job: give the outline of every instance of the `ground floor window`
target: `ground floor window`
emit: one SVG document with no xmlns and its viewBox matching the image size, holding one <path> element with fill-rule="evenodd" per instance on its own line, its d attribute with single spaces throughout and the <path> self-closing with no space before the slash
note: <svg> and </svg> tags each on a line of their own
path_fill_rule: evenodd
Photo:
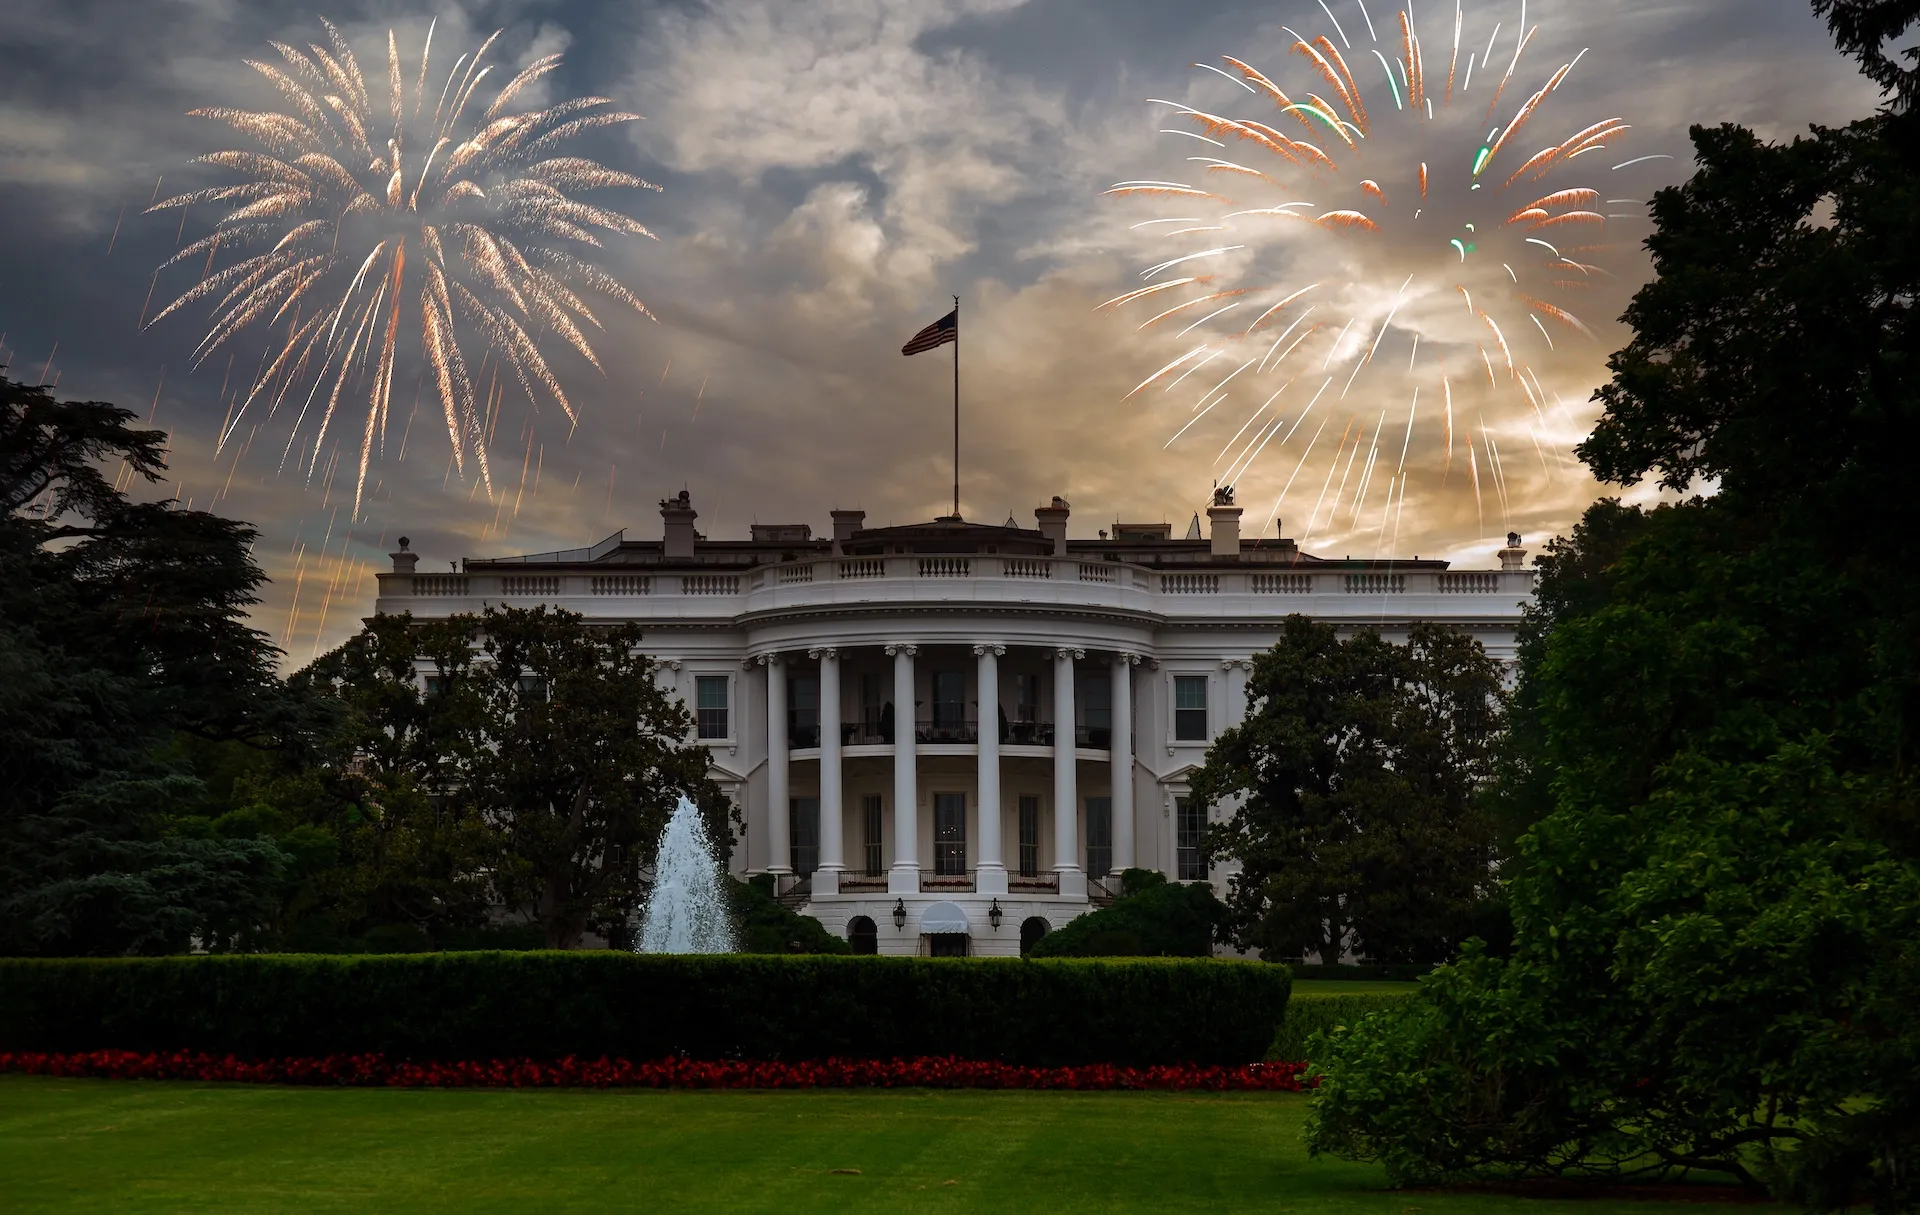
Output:
<svg viewBox="0 0 1920 1215">
<path fill-rule="evenodd" d="M 1018 870 L 1021 877 L 1037 877 L 1039 868 L 1039 798 L 1035 796 L 1021 796 L 1018 800 Z"/>
<path fill-rule="evenodd" d="M 1176 847 L 1177 879 L 1183 881 L 1207 880 L 1207 870 L 1201 855 L 1200 847 L 1205 825 L 1205 817 L 1195 798 L 1175 797 Z"/>
<path fill-rule="evenodd" d="M 935 957 L 969 957 L 970 936 L 965 933 L 929 933 L 929 954 Z"/>
<path fill-rule="evenodd" d="M 934 793 L 934 866 L 936 876 L 960 876 L 966 873 L 966 848 L 965 793 Z"/>
<path fill-rule="evenodd" d="M 865 916 L 856 916 L 849 922 L 848 937 L 852 953 L 856 955 L 877 955 L 877 929 L 874 920 Z"/>
<path fill-rule="evenodd" d="M 802 877 L 811 875 L 818 866 L 820 811 L 820 803 L 818 797 L 795 797 L 790 799 L 790 865 L 794 874 Z"/>
<path fill-rule="evenodd" d="M 1112 798 L 1103 796 L 1086 798 L 1087 875 L 1093 879 L 1105 878 L 1112 870 Z"/>
<path fill-rule="evenodd" d="M 866 876 L 880 876 L 885 873 L 884 846 L 884 812 L 882 795 L 872 794 L 863 796 L 862 807 L 864 834 L 864 868 Z"/>
<path fill-rule="evenodd" d="M 1049 922 L 1040 916 L 1026 918 L 1022 923 L 1020 931 L 1020 951 L 1022 956 L 1026 956 L 1050 930 Z"/>
</svg>

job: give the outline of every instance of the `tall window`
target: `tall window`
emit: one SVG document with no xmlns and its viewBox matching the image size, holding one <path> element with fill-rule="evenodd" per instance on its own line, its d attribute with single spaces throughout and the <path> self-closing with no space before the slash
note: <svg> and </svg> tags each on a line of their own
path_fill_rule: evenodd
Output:
<svg viewBox="0 0 1920 1215">
<path fill-rule="evenodd" d="M 884 847 L 884 812 L 882 794 L 863 795 L 862 803 L 865 873 L 869 876 L 882 876 L 885 872 Z"/>
<path fill-rule="evenodd" d="M 966 851 L 965 793 L 934 793 L 935 876 L 958 876 L 966 874 Z"/>
<path fill-rule="evenodd" d="M 964 671 L 934 671 L 931 678 L 933 703 L 932 708 L 932 724 L 936 732 L 954 732 L 964 726 L 966 703 L 966 677 Z"/>
<path fill-rule="evenodd" d="M 789 747 L 794 748 L 810 748 L 819 746 L 819 681 L 817 673 L 809 671 L 790 674 L 787 683 L 789 730 Z"/>
<path fill-rule="evenodd" d="M 885 698 L 885 674 L 881 672 L 867 672 L 859 677 L 861 723 L 861 730 L 865 741 L 871 742 L 879 738 L 882 732 L 882 717 Z"/>
<path fill-rule="evenodd" d="M 1030 723 L 1038 720 L 1040 688 L 1040 680 L 1038 675 L 1033 673 L 1021 673 L 1014 676 L 1015 721 Z"/>
<path fill-rule="evenodd" d="M 1039 798 L 1035 796 L 1021 796 L 1018 800 L 1018 856 L 1019 874 L 1023 877 L 1036 877 L 1039 870 Z"/>
<path fill-rule="evenodd" d="M 1174 738 L 1179 741 L 1206 741 L 1208 737 L 1207 720 L 1207 680 L 1205 676 L 1177 676 L 1174 680 Z"/>
<path fill-rule="evenodd" d="M 1112 863 L 1112 798 L 1103 796 L 1086 798 L 1087 874 L 1089 878 L 1104 878 L 1110 874 Z"/>
<path fill-rule="evenodd" d="M 1080 709 L 1086 746 L 1098 749 L 1111 748 L 1111 710 L 1112 684 L 1109 676 L 1098 672 L 1088 674 L 1082 683 L 1080 691 Z"/>
<path fill-rule="evenodd" d="M 1205 817 L 1195 800 L 1189 797 L 1175 797 L 1177 879 L 1183 881 L 1198 881 L 1207 879 L 1207 870 L 1201 856 L 1200 845 L 1205 826 Z"/>
<path fill-rule="evenodd" d="M 729 736 L 728 706 L 729 676 L 696 676 L 696 702 L 697 736 L 702 739 L 723 739 Z"/>
<path fill-rule="evenodd" d="M 820 800 L 816 797 L 795 797 L 790 799 L 790 866 L 797 876 L 810 876 L 818 866 L 818 849 L 820 818 Z"/>
</svg>

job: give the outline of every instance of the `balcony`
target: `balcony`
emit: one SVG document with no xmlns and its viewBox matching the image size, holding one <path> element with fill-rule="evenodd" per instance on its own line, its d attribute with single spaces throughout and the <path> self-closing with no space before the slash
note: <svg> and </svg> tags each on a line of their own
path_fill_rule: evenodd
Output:
<svg viewBox="0 0 1920 1215">
<path fill-rule="evenodd" d="M 916 742 L 923 744 L 976 744 L 979 740 L 978 722 L 974 720 L 936 717 L 932 719 L 916 720 L 915 733 Z"/>
<path fill-rule="evenodd" d="M 975 554 L 963 556 L 816 558 L 708 572 L 561 568 L 535 573 L 523 565 L 477 564 L 449 574 L 382 573 L 378 611 L 399 612 L 418 604 L 424 614 L 477 610 L 486 602 L 551 602 L 594 617 L 727 620 L 763 613 L 872 606 L 1061 607 L 1177 619 L 1279 615 L 1297 611 L 1321 617 L 1378 615 L 1385 596 L 1399 615 L 1438 619 L 1459 615 L 1509 614 L 1532 593 L 1532 571 L 1345 569 L 1335 563 L 1312 567 L 1154 568 L 1079 558 Z"/>
</svg>

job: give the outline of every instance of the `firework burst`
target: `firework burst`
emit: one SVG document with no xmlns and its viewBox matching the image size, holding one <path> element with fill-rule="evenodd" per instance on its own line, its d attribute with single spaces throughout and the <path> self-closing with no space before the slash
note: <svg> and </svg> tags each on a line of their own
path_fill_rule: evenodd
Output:
<svg viewBox="0 0 1920 1215">
<path fill-rule="evenodd" d="M 590 261 L 604 234 L 652 236 L 630 216 L 576 196 L 607 188 L 658 189 L 641 179 L 562 152 L 568 141 L 588 130 L 638 120 L 601 97 L 578 98 L 540 109 L 516 109 L 515 101 L 560 65 L 559 55 L 542 56 L 486 95 L 496 31 L 474 54 L 459 56 L 436 93 L 429 84 L 433 29 L 430 25 L 416 70 L 405 71 L 395 37 L 388 31 L 385 95 L 376 98 L 341 32 L 324 20 L 328 46 L 271 43 L 279 62 L 247 60 L 285 99 L 281 110 L 201 109 L 191 113 L 227 125 L 257 146 L 199 158 L 242 179 L 156 203 L 154 211 L 209 203 L 226 210 L 210 234 L 187 245 L 160 268 L 195 266 L 200 279 L 149 321 L 210 301 L 209 329 L 194 353 L 197 364 L 250 328 L 265 327 L 274 334 L 248 390 L 218 436 L 223 448 L 252 410 L 297 409 L 282 461 L 300 447 L 309 473 L 318 465 L 343 403 L 363 401 L 354 507 L 357 516 L 369 466 L 385 439 L 396 373 L 404 358 L 420 357 L 439 398 L 455 463 L 464 477 L 470 461 L 491 497 L 486 414 L 500 394 L 478 390 L 488 360 L 537 406 L 544 400 L 577 417 L 543 346 L 566 348 L 598 369 L 588 331 L 601 327 L 583 292 L 647 314 L 641 300 Z"/>
<path fill-rule="evenodd" d="M 1430 45 L 1409 9 L 1378 25 L 1358 0 L 1346 27 L 1321 0 L 1331 33 L 1308 37 L 1287 28 L 1289 70 L 1268 72 L 1233 55 L 1195 67 L 1229 82 L 1235 110 L 1162 101 L 1185 157 L 1180 177 L 1116 182 L 1106 195 L 1142 201 L 1162 213 L 1132 226 L 1173 246 L 1139 274 L 1144 284 L 1102 303 L 1179 352 L 1127 395 L 1188 390 L 1199 393 L 1169 444 L 1219 430 L 1215 478 L 1230 485 L 1295 446 L 1276 474 L 1275 514 L 1318 450 L 1327 470 L 1303 540 L 1317 528 L 1396 538 L 1418 425 L 1428 428 L 1442 486 L 1460 469 L 1485 524 L 1488 502 L 1504 516 L 1510 503 L 1499 437 L 1527 433 L 1545 471 L 1550 410 L 1569 420 L 1537 375 L 1593 336 L 1581 314 L 1608 284 L 1609 226 L 1644 216 L 1594 185 L 1610 171 L 1598 163 L 1630 130 L 1621 117 L 1571 120 L 1553 112 L 1555 96 L 1584 55 L 1533 73 L 1522 63 L 1539 27 L 1493 28 L 1479 44 L 1459 3 Z M 1616 169 L 1667 156 L 1626 159 Z M 1322 436 L 1340 436 L 1330 455 Z"/>
</svg>

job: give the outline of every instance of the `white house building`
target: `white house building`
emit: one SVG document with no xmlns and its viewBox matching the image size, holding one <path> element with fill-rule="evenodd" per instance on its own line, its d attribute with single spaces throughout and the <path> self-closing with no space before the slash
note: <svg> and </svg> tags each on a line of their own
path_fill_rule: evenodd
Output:
<svg viewBox="0 0 1920 1215">
<path fill-rule="evenodd" d="M 1475 635 L 1495 658 L 1512 659 L 1516 624 L 1533 585 L 1514 536 L 1495 571 L 1454 571 L 1443 561 L 1330 560 L 1304 554 L 1291 539 L 1244 539 L 1230 489 L 1207 510 L 1211 535 L 1174 538 L 1170 524 L 1115 525 L 1096 539 L 1068 539 L 1069 504 L 1058 498 L 1035 511 L 1035 527 L 982 525 L 947 516 L 922 525 L 866 528 L 862 511 L 834 510 L 831 537 L 814 537 L 808 525 L 753 525 L 749 540 L 707 540 L 686 492 L 663 502 L 664 538 L 637 542 L 619 533 L 588 549 L 463 562 L 458 573 L 419 572 L 405 541 L 380 579 L 377 611 L 435 618 L 492 604 L 552 604 L 594 619 L 638 622 L 664 682 L 692 707 L 719 782 L 744 810 L 745 834 L 732 853 L 736 873 L 773 873 L 782 895 L 865 952 L 1007 954 L 1112 896 L 1126 867 L 1155 869 L 1176 880 L 1212 880 L 1196 849 L 1204 823 L 1185 794 L 1212 738 L 1244 715 L 1250 656 L 1274 644 L 1283 618 L 1296 613 L 1393 638 L 1414 621 L 1433 620 Z"/>
</svg>

